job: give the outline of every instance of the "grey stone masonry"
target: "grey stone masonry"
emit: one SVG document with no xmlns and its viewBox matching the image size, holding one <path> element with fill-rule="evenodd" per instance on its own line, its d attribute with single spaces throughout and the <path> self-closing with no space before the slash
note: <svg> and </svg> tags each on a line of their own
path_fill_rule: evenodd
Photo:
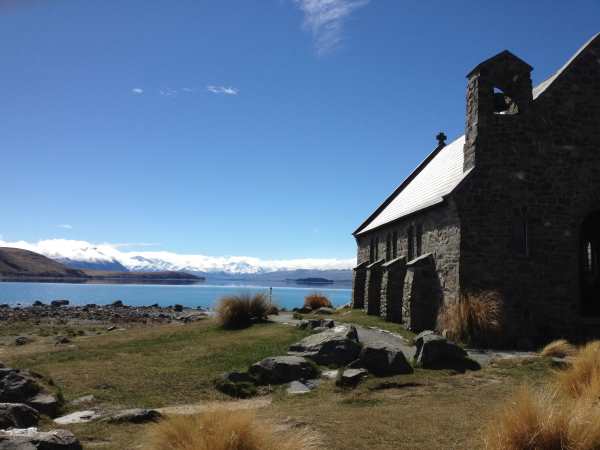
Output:
<svg viewBox="0 0 600 450">
<path fill-rule="evenodd" d="M 368 265 L 366 269 L 365 296 L 364 294 L 364 310 L 370 315 L 380 315 L 380 300 L 381 290 L 382 266 L 385 260 L 381 259 Z"/>
<path fill-rule="evenodd" d="M 356 309 L 363 309 L 364 307 L 365 292 L 366 272 L 366 267 L 370 264 L 366 261 L 360 264 L 359 264 L 353 269 L 352 278 L 352 307 Z"/>
<path fill-rule="evenodd" d="M 402 308 L 403 298 L 404 280 L 406 272 L 406 257 L 400 257 L 387 262 L 382 265 L 382 273 L 380 304 L 380 313 L 381 317 L 389 321 L 402 323 Z"/>
<path fill-rule="evenodd" d="M 408 329 L 418 332 L 429 329 L 435 329 L 438 311 L 442 300 L 442 294 L 432 254 L 425 254 L 411 261 L 406 264 L 406 274 L 404 284 L 403 306 L 402 310 L 403 322 Z"/>
<path fill-rule="evenodd" d="M 357 265 L 385 255 L 387 261 L 372 263 L 365 270 L 365 287 L 355 280 L 355 285 L 364 295 L 364 307 L 368 313 L 380 315 L 388 320 L 396 320 L 400 303 L 403 324 L 414 331 L 434 328 L 439 307 L 457 302 L 462 296 L 490 292 L 497 293 L 502 302 L 504 335 L 516 342 L 524 338 L 541 345 L 558 336 L 579 339 L 598 337 L 600 329 L 600 36 L 598 32 L 553 76 L 532 90 L 532 66 L 508 51 L 504 51 L 482 62 L 467 74 L 465 136 L 462 158 L 444 162 L 435 156 L 421 165 L 353 233 L 357 243 Z M 415 210 L 397 215 L 394 208 L 387 209 L 434 160 L 445 167 L 434 165 L 435 171 L 454 171 L 462 161 L 462 177 L 451 191 Z M 401 254 L 407 257 L 405 276 L 395 262 Z M 427 192 L 411 192 L 410 201 L 416 203 Z M 403 278 L 402 296 L 396 294 L 396 283 Z M 440 182 L 449 178 L 438 174 L 430 182 Z M 442 135 L 437 151 L 445 149 Z"/>
</svg>

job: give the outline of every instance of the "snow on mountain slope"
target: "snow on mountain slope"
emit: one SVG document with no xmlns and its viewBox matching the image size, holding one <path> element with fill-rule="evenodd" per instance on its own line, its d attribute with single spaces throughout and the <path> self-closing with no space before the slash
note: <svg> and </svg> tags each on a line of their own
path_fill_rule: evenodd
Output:
<svg viewBox="0 0 600 450">
<path fill-rule="evenodd" d="M 115 244 L 94 244 L 84 241 L 60 239 L 51 239 L 30 243 L 25 241 L 9 242 L 0 240 L 0 247 L 16 247 L 36 252 L 53 259 L 76 265 L 80 267 L 93 265 L 100 267 L 121 266 L 131 271 L 162 271 L 166 270 L 211 273 L 240 274 L 257 274 L 281 271 L 290 271 L 302 269 L 313 270 L 347 270 L 355 266 L 355 259 L 315 259 L 265 260 L 253 257 L 237 256 L 213 257 L 212 256 L 179 254 L 165 251 L 124 251 L 120 249 L 123 245 Z"/>
</svg>

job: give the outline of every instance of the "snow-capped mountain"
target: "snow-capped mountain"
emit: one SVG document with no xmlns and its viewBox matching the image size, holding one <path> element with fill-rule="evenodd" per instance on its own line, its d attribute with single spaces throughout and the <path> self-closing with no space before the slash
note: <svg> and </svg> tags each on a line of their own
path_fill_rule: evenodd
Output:
<svg viewBox="0 0 600 450">
<path fill-rule="evenodd" d="M 180 254 L 164 251 L 127 251 L 121 250 L 126 244 L 94 244 L 84 241 L 60 239 L 51 239 L 30 243 L 25 241 L 9 242 L 0 240 L 0 247 L 16 247 L 36 252 L 74 268 L 87 269 L 142 271 L 182 271 L 198 274 L 211 274 L 224 277 L 236 277 L 259 276 L 276 272 L 282 276 L 287 275 L 292 279 L 295 272 L 300 271 L 304 275 L 329 274 L 337 279 L 349 280 L 349 271 L 355 264 L 355 259 L 313 259 L 265 260 L 259 258 L 240 256 L 213 257 L 204 255 Z"/>
</svg>

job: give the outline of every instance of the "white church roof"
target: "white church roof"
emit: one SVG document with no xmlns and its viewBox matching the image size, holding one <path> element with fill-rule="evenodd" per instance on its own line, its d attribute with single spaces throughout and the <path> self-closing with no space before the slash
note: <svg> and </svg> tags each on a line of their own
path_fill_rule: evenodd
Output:
<svg viewBox="0 0 600 450">
<path fill-rule="evenodd" d="M 437 149 L 427 157 L 375 212 L 371 217 L 356 230 L 354 234 L 361 234 L 428 207 L 443 202 L 445 196 L 452 192 L 457 185 L 468 175 L 470 171 L 463 172 L 464 155 L 463 150 L 465 139 L 464 135 L 440 150 Z M 544 93 L 552 84 L 578 57 L 593 41 L 600 38 L 600 32 L 589 40 L 552 76 L 534 88 L 532 92 L 534 100 Z"/>
<path fill-rule="evenodd" d="M 419 172 L 419 168 L 415 169 L 416 174 L 412 180 L 408 179 L 402 184 L 406 184 L 387 206 L 376 215 L 364 228 L 360 229 L 359 234 L 366 232 L 399 218 L 443 201 L 443 197 L 452 191 L 469 172 L 463 172 L 464 153 L 463 148 L 465 140 L 464 135 L 427 157 L 431 159 Z"/>
</svg>

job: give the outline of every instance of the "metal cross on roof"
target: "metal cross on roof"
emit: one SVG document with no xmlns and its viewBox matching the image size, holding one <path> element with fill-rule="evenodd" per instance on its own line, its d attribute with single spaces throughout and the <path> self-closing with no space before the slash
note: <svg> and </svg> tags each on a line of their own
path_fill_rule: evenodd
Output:
<svg viewBox="0 0 600 450">
<path fill-rule="evenodd" d="M 438 145 L 441 146 L 445 146 L 447 137 L 443 132 L 440 132 L 436 137 L 436 138 L 438 141 Z"/>
</svg>

